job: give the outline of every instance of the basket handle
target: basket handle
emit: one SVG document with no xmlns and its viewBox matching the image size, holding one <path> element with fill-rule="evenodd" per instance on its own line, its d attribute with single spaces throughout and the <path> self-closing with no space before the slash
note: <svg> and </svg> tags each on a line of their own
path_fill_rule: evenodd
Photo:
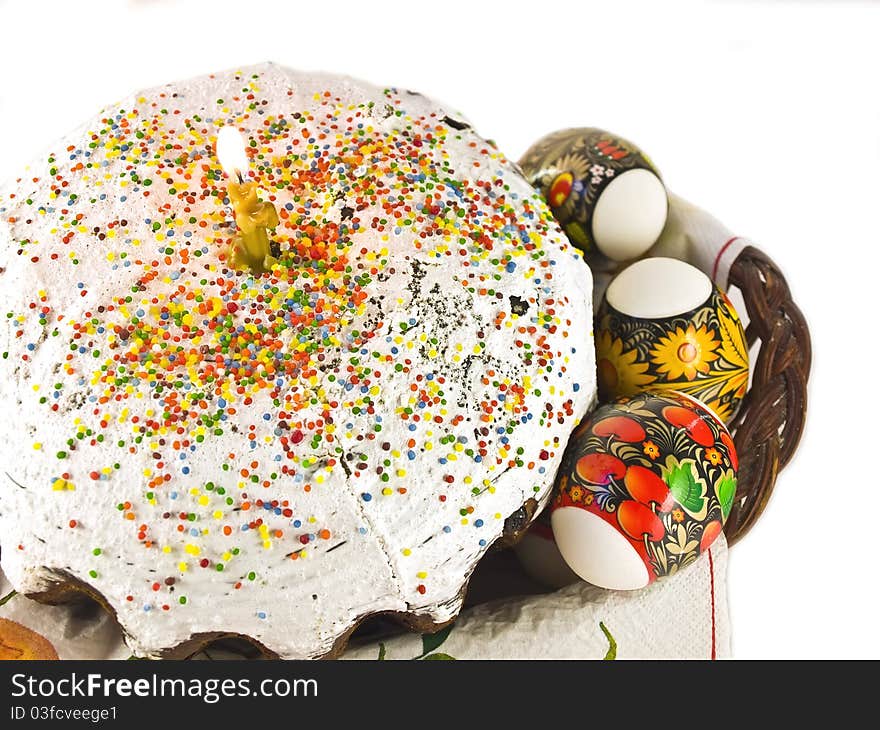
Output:
<svg viewBox="0 0 880 730">
<path fill-rule="evenodd" d="M 744 536 L 761 515 L 771 495 L 778 472 L 788 463 L 795 451 L 802 434 L 806 415 L 807 385 L 811 363 L 811 342 L 808 327 L 801 311 L 793 301 L 786 280 L 775 263 L 760 250 L 749 246 L 740 253 L 730 269 L 729 283 L 741 290 L 749 318 L 746 334 L 749 349 L 760 339 L 758 355 L 752 366 L 752 384 L 734 420 L 729 424 L 740 459 L 737 494 L 725 527 L 728 543 L 733 544 Z"/>
</svg>

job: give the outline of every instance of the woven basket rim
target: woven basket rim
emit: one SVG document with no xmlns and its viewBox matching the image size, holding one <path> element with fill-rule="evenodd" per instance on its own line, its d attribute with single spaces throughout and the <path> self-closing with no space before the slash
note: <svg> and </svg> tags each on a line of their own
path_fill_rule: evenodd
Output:
<svg viewBox="0 0 880 730">
<path fill-rule="evenodd" d="M 726 538 L 731 546 L 743 538 L 760 517 L 771 496 L 779 473 L 793 457 L 802 436 L 806 418 L 807 390 L 812 358 L 811 338 L 804 316 L 793 300 L 785 278 L 774 261 L 758 248 L 748 245 L 736 258 L 730 269 L 729 284 L 741 291 L 749 320 L 746 335 L 750 350 L 758 343 L 757 357 L 751 362 L 752 383 L 735 418 L 729 425 L 739 457 L 738 487 L 735 501 L 725 527 Z"/>
</svg>

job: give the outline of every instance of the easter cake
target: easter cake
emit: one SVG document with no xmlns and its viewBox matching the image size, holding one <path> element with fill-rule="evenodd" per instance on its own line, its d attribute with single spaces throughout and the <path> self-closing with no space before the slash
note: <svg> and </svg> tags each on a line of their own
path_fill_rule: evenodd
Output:
<svg viewBox="0 0 880 730">
<path fill-rule="evenodd" d="M 113 612 L 137 656 L 179 656 L 219 636 L 245 636 L 273 657 L 298 658 L 334 655 L 363 618 L 392 613 L 425 631 L 457 616 L 471 571 L 490 546 L 513 528 L 522 528 L 547 501 L 569 436 L 595 396 L 590 271 L 518 169 L 456 114 L 418 94 L 326 74 L 302 73 L 267 64 L 144 91 L 112 106 L 63 140 L 0 190 L 0 543 L 3 570 L 19 592 L 48 602 L 87 592 Z M 214 146 L 222 126 L 235 126 L 248 142 L 251 178 L 279 215 L 271 237 L 274 266 L 261 276 L 231 267 L 226 256 L 236 228 Z"/>
</svg>

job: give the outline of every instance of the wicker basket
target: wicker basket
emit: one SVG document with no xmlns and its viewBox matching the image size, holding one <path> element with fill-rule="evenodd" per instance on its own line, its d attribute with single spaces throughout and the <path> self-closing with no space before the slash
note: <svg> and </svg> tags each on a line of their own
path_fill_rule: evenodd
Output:
<svg viewBox="0 0 880 730">
<path fill-rule="evenodd" d="M 778 473 L 791 459 L 799 443 L 805 422 L 808 380 L 811 362 L 811 343 L 809 331 L 802 313 L 792 299 L 786 280 L 774 262 L 758 249 L 750 246 L 741 251 L 730 269 L 729 284 L 741 290 L 749 321 L 746 334 L 750 349 L 759 342 L 759 350 L 751 365 L 752 384 L 736 417 L 730 425 L 740 462 L 737 496 L 724 531 L 730 545 L 745 535 L 761 515 L 772 493 Z"/>
</svg>

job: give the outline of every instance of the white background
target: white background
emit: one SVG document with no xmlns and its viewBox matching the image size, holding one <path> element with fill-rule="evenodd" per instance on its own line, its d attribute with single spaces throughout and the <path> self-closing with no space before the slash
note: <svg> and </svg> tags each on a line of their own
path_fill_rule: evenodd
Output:
<svg viewBox="0 0 880 730">
<path fill-rule="evenodd" d="M 869 2 L 545 2 L 420 2 L 195 2 L 150 1 L 0 2 L 0 177 L 9 177 L 50 143 L 116 99 L 138 89 L 217 70 L 268 60 L 299 68 L 340 71 L 378 83 L 417 89 L 460 109 L 514 160 L 542 134 L 566 126 L 601 126 L 639 143 L 658 164 L 670 189 L 711 211 L 738 233 L 750 237 L 781 265 L 811 327 L 815 349 L 807 431 L 795 461 L 781 474 L 771 504 L 754 530 L 732 550 L 729 580 L 735 658 L 880 657 L 880 631 L 877 626 L 880 495 L 877 474 L 880 445 L 876 383 L 876 321 L 880 196 L 880 5 Z"/>
</svg>

